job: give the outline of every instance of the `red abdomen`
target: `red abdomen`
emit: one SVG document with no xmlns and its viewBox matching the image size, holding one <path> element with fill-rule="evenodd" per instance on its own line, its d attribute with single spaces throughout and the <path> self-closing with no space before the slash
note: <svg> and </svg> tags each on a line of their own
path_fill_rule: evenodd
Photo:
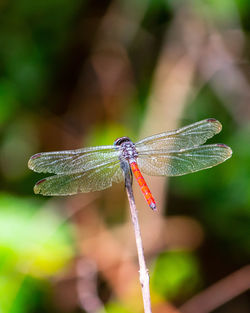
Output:
<svg viewBox="0 0 250 313">
<path fill-rule="evenodd" d="M 130 165 L 132 171 L 138 183 L 145 198 L 151 209 L 156 210 L 156 204 L 154 199 L 149 188 L 146 183 L 140 171 L 136 162 L 131 162 Z"/>
</svg>

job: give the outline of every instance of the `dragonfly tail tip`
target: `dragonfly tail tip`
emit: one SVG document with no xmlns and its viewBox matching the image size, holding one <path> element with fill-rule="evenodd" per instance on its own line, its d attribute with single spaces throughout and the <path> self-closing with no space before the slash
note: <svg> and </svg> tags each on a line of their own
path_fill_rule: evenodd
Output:
<svg viewBox="0 0 250 313">
<path fill-rule="evenodd" d="M 155 203 L 151 203 L 150 206 L 150 207 L 153 211 L 157 211 L 157 208 Z"/>
</svg>

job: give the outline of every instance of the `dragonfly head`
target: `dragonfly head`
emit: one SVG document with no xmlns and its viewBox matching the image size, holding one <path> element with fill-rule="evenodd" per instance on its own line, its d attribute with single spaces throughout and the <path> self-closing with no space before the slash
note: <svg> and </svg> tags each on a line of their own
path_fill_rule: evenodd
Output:
<svg viewBox="0 0 250 313">
<path fill-rule="evenodd" d="M 123 137 L 117 138 L 114 143 L 115 146 L 120 146 L 122 143 L 127 142 L 131 142 L 130 138 L 125 136 Z"/>
</svg>

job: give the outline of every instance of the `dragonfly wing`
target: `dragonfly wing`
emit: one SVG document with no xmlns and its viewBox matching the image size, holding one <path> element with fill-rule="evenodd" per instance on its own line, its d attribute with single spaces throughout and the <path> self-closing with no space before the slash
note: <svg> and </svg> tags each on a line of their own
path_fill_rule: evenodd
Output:
<svg viewBox="0 0 250 313">
<path fill-rule="evenodd" d="M 83 172 L 90 169 L 100 165 L 106 160 L 118 160 L 119 152 L 114 146 L 100 146 L 98 147 L 93 147 L 81 149 L 73 150 L 60 151 L 39 153 L 32 156 L 28 163 L 28 167 L 33 170 L 37 172 L 49 173 L 60 174 L 66 174 Z"/>
<path fill-rule="evenodd" d="M 227 159 L 231 157 L 232 152 L 231 148 L 223 144 L 213 144 L 209 145 L 205 145 L 193 148 L 185 149 L 178 151 L 174 151 L 167 153 L 164 151 L 157 151 L 157 150 L 146 153 L 140 154 L 137 160 L 138 165 L 142 172 L 149 175 L 172 176 L 178 176 L 194 172 L 215 166 L 216 165 L 223 162 Z"/>
<path fill-rule="evenodd" d="M 221 123 L 214 119 L 210 118 L 210 119 L 203 120 L 187 126 L 181 128 L 174 131 L 171 131 L 148 137 L 137 142 L 135 145 L 138 152 L 152 150 L 156 150 L 158 149 L 167 151 L 192 148 L 192 147 L 200 145 L 204 143 L 210 138 L 221 131 L 222 127 Z"/>
<path fill-rule="evenodd" d="M 96 168 L 91 169 L 84 172 L 67 174 L 60 174 L 53 176 L 48 177 L 37 182 L 33 189 L 35 193 L 49 196 L 60 195 L 71 195 L 76 194 L 82 192 L 86 192 L 102 190 L 107 188 L 111 186 L 113 182 L 118 183 L 123 181 L 124 179 L 123 173 L 118 159 L 118 161 L 103 165 Z"/>
</svg>

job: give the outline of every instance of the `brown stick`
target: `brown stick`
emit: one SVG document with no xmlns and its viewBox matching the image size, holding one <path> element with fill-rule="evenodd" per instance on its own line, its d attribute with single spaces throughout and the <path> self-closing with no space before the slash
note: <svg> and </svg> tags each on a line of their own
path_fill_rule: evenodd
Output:
<svg viewBox="0 0 250 313">
<path fill-rule="evenodd" d="M 250 288 L 250 265 L 247 265 L 211 286 L 194 297 L 188 301 L 179 308 L 181 312 L 186 313 L 207 313 L 212 311 Z"/>
<path fill-rule="evenodd" d="M 149 274 L 147 269 L 146 266 L 143 249 L 142 241 L 139 224 L 137 211 L 133 194 L 131 181 L 130 177 L 125 177 L 125 185 L 129 202 L 131 215 L 132 220 L 134 229 L 135 236 L 138 255 L 139 265 L 139 270 L 140 280 L 142 292 L 144 308 L 144 312 L 147 313 L 152 313 L 151 306 L 150 292 L 149 285 Z"/>
</svg>

